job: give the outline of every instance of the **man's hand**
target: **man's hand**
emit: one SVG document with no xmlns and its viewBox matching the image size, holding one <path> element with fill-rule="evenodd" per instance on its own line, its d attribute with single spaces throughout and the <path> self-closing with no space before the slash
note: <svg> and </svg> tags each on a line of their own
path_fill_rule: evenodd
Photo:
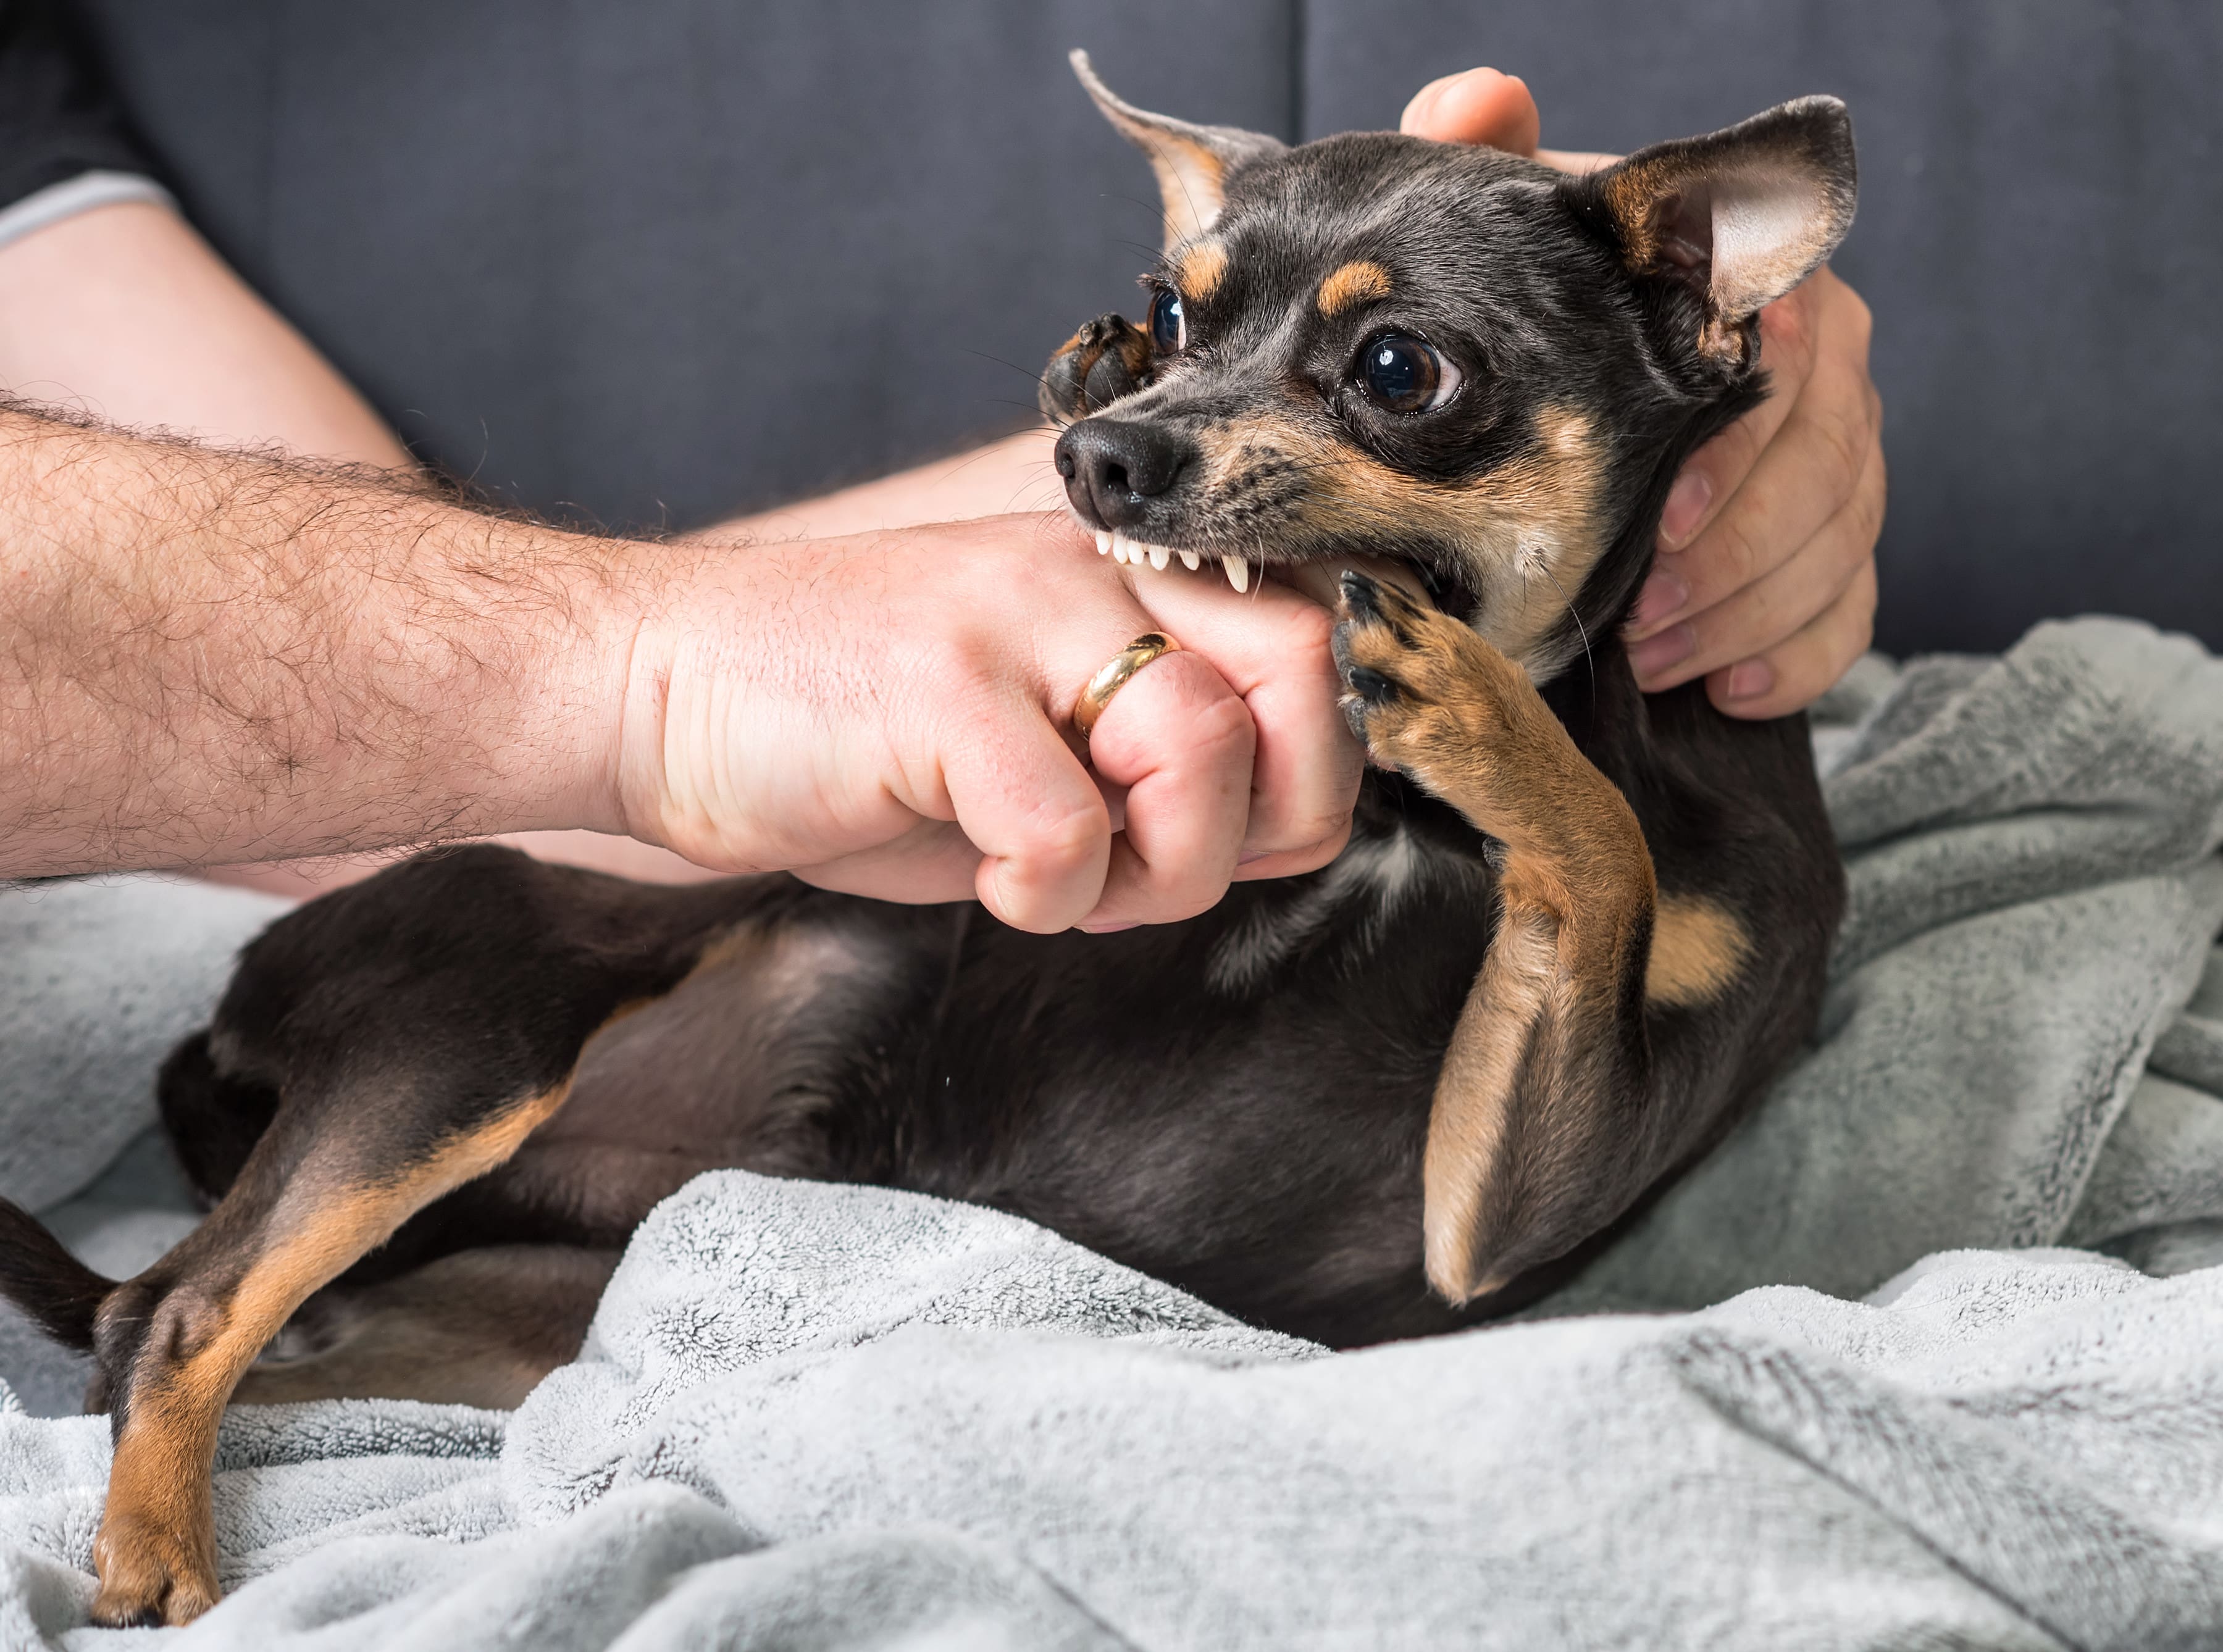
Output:
<svg viewBox="0 0 2223 1652">
<path fill-rule="evenodd" d="M 1691 456 L 1671 491 L 1659 526 L 1657 562 L 1625 632 L 1630 659 L 1643 688 L 1655 692 L 1704 675 L 1710 700 L 1723 711 L 1741 717 L 1775 717 L 1804 707 L 1836 682 L 1869 644 L 1877 598 L 1874 548 L 1882 524 L 1886 492 L 1880 399 L 1867 374 L 1870 313 L 1858 296 L 1826 268 L 1760 314 L 1761 361 L 1773 380 L 1770 398 Z M 1523 82 L 1488 68 L 1433 81 L 1405 110 L 1402 130 L 1440 141 L 1486 143 L 1574 172 L 1610 163 L 1611 156 L 1540 149 L 1538 110 Z"/>
<path fill-rule="evenodd" d="M 1339 728 L 1326 612 L 1278 586 L 1244 598 L 1210 581 L 1133 575 L 1101 557 L 1062 517 L 1011 517 L 751 550 L 703 547 L 699 570 L 676 584 L 633 644 L 617 769 L 623 829 L 715 869 L 790 868 L 825 886 L 908 901 L 978 897 L 1003 920 L 1034 931 L 1173 920 L 1207 909 L 1234 878 L 1308 870 L 1331 860 L 1345 841 L 1361 764 Z M 1093 777 L 1065 729 L 1073 700 L 1089 677 L 1135 636 L 1162 629 L 1184 646 L 1143 670 L 1114 697 L 1089 743 Z"/>
</svg>

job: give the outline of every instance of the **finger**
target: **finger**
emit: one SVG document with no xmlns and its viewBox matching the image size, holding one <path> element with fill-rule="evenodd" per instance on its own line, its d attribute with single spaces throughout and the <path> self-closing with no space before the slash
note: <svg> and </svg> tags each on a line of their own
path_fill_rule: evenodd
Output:
<svg viewBox="0 0 2223 1652">
<path fill-rule="evenodd" d="M 1788 421 L 1812 379 L 1817 356 L 1817 313 L 1822 301 L 1811 281 L 1760 311 L 1760 364 L 1769 374 L 1769 395 L 1701 448 L 1684 465 L 1663 506 L 1656 545 L 1663 552 L 1678 551 L 1690 545 L 1719 515 Z M 1672 569 L 1660 569 L 1640 597 L 1629 631 L 1634 637 L 1647 636 L 1694 606 Z"/>
<path fill-rule="evenodd" d="M 889 842 L 819 864 L 792 869 L 797 878 L 822 889 L 909 905 L 974 900 L 982 853 L 954 822 L 923 820 L 903 835 Z"/>
<path fill-rule="evenodd" d="M 1045 933 L 1069 928 L 1086 915 L 1100 899 L 1110 865 L 1112 832 L 1108 812 L 1094 782 L 1037 704 L 982 696 L 968 706 L 953 704 L 952 730 L 937 745 L 943 753 L 943 780 L 957 824 L 982 855 L 975 871 L 974 892 L 992 914 L 1015 928 Z"/>
<path fill-rule="evenodd" d="M 1434 80 L 1416 94 L 1401 117 L 1400 131 L 1439 141 L 1485 145 L 1523 155 L 1535 153 L 1541 130 L 1537 105 L 1524 82 L 1492 68 L 1480 67 Z"/>
<path fill-rule="evenodd" d="M 1615 164 L 1625 157 L 1607 152 L 1577 152 L 1539 148 L 1534 151 L 1533 158 L 1561 172 L 1580 175 L 1601 170 Z"/>
<path fill-rule="evenodd" d="M 1871 565 L 1881 524 L 1886 491 L 1882 455 L 1879 446 L 1852 497 L 1789 561 L 1694 618 L 1629 650 L 1641 688 L 1653 693 L 1765 653 L 1805 627 L 1852 585 L 1861 569 Z M 1688 646 L 1688 653 L 1665 669 L 1649 670 L 1638 664 L 1638 651 L 1664 639 Z"/>
<path fill-rule="evenodd" d="M 1249 815 L 1255 738 L 1250 717 L 1242 700 L 1200 654 L 1186 650 L 1152 661 L 1121 688 L 1097 725 L 1089 742 L 1092 764 L 1105 780 L 1125 788 L 1124 831 L 1113 839 L 1102 898 L 1079 922 L 1086 928 L 1180 920 L 1207 909 L 1223 895 L 1236 869 Z"/>
<path fill-rule="evenodd" d="M 1640 678 L 1656 675 L 1691 654 L 1688 619 L 1716 606 L 1784 564 L 1852 499 L 1872 466 L 1880 466 L 1880 400 L 1864 374 L 1832 359 L 1819 362 L 1804 396 L 1720 515 L 1686 551 L 1659 554 L 1632 619 L 1630 657 Z"/>
<path fill-rule="evenodd" d="M 1266 581 L 1241 596 L 1220 581 L 1168 571 L 1140 575 L 1135 580 L 1136 595 L 1159 627 L 1209 661 L 1248 708 L 1256 734 L 1248 821 L 1241 845 L 1244 879 L 1311 870 L 1332 859 L 1345 839 L 1365 759 L 1337 706 L 1341 689 L 1331 648 L 1333 618 L 1324 607 L 1278 581 Z"/>
<path fill-rule="evenodd" d="M 1804 709 L 1836 682 L 1871 644 L 1879 590 L 1873 559 L 1864 563 L 1852 583 L 1828 609 L 1792 637 L 1762 655 L 1711 675 L 1706 682 L 1710 700 L 1727 714 L 1747 719 L 1773 718 Z"/>
</svg>

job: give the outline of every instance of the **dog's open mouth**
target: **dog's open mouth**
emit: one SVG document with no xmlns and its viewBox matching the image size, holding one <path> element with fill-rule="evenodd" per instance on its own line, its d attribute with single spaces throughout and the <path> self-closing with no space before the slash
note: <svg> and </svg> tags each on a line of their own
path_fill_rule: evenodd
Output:
<svg viewBox="0 0 2223 1652">
<path fill-rule="evenodd" d="M 1479 600 L 1463 581 L 1445 575 L 1417 560 L 1358 553 L 1278 559 L 1263 554 L 1251 557 L 1206 552 L 1143 540 L 1120 531 L 1091 527 L 1098 551 L 1124 564 L 1163 571 L 1177 562 L 1192 572 L 1203 572 L 1215 563 L 1237 594 L 1247 593 L 1269 576 L 1294 588 L 1326 607 L 1337 606 L 1342 574 L 1351 568 L 1396 581 L 1454 618 L 1470 620 Z"/>
<path fill-rule="evenodd" d="M 1203 553 L 1142 541 L 1114 530 L 1095 529 L 1093 533 L 1099 555 L 1109 554 L 1115 561 L 1139 567 L 1146 563 L 1155 569 L 1164 570 L 1176 558 L 1189 570 L 1201 570 L 1206 559 Z M 1258 573 L 1254 576 L 1249 559 L 1233 556 L 1216 556 L 1230 584 L 1238 594 L 1248 591 L 1254 577 L 1262 577 L 1267 562 L 1261 557 Z"/>
</svg>

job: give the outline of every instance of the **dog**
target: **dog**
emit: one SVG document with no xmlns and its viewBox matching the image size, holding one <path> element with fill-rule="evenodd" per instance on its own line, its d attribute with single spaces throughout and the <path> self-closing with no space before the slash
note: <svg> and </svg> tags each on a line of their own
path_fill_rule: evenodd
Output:
<svg viewBox="0 0 2223 1652">
<path fill-rule="evenodd" d="M 1195 920 L 1105 936 L 1019 934 L 963 906 L 897 908 L 765 876 L 685 889 L 644 887 L 482 845 L 431 851 L 296 910 L 249 945 L 211 1027 L 173 1052 L 158 1081 L 167 1128 L 212 1214 L 166 1258 L 121 1284 L 91 1274 L 20 1209 L 0 1211 L 0 1291 L 98 1365 L 87 1407 L 110 1415 L 116 1441 L 92 1617 L 104 1625 L 189 1622 L 217 1597 L 208 1474 L 224 1404 L 347 1394 L 512 1404 L 578 1345 L 621 1246 L 654 1203 L 717 1166 L 905 1188 L 1011 1210 L 1256 1323 L 1343 1347 L 1450 1330 L 1523 1304 L 1563 1280 L 1735 1124 L 1811 1029 L 1844 891 L 1801 716 L 1752 724 L 1717 714 L 1697 683 L 1647 699 L 1615 639 L 1647 569 L 1665 493 L 1687 455 L 1763 397 L 1756 316 L 1826 259 L 1853 217 L 1856 165 L 1843 105 L 1811 97 L 1578 177 L 1492 150 L 1362 134 L 1300 145 L 1145 113 L 1116 98 L 1074 54 L 1087 91 L 1158 174 L 1166 236 L 1143 323 L 1099 317 L 1060 348 L 1042 380 L 1068 504 L 1107 553 L 1168 578 L 1279 576 L 1343 565 L 1334 647 L 1348 718 L 1372 760 L 1343 855 L 1312 876 L 1240 886 Z"/>
</svg>

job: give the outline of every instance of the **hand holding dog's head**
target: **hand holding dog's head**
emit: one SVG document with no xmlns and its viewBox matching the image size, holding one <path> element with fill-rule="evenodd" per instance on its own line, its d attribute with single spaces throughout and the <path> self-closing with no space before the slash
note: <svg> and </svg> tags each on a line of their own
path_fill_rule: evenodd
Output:
<svg viewBox="0 0 2223 1652">
<path fill-rule="evenodd" d="M 1850 224 L 1856 185 L 1849 121 L 1835 98 L 1803 98 L 1710 135 L 1655 146 L 1584 177 L 1495 151 L 1383 134 L 1350 135 L 1291 148 L 1268 136 L 1150 116 L 1112 97 L 1076 53 L 1076 70 L 1113 125 L 1148 154 L 1160 181 L 1167 239 L 1143 325 L 1103 317 L 1061 348 L 1045 378 L 1045 409 L 1070 421 L 1057 456 L 1074 510 L 1124 557 L 1222 562 L 1240 584 L 1251 568 L 1369 552 L 1399 556 L 1422 569 L 1438 599 L 1542 680 L 1615 625 L 1643 575 L 1663 493 L 1684 455 L 1765 393 L 1756 367 L 1756 314 L 1825 260 Z"/>
</svg>

